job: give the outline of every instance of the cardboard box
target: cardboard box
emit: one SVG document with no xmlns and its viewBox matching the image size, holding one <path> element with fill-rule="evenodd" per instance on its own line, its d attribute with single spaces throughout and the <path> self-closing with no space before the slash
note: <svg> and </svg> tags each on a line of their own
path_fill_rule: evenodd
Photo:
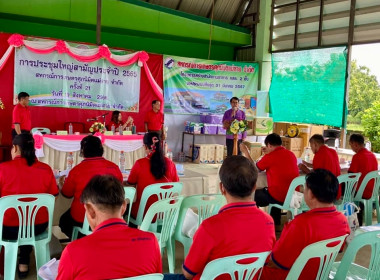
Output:
<svg viewBox="0 0 380 280">
<path fill-rule="evenodd" d="M 225 146 L 223 145 L 216 144 L 215 147 L 215 163 L 222 163 L 224 159 L 224 152 Z"/>
<path fill-rule="evenodd" d="M 292 124 L 288 122 L 276 122 L 274 123 L 273 124 L 273 132 L 279 135 L 281 135 L 281 134 L 281 130 L 283 134 L 282 135 L 283 136 L 288 133 L 287 132 L 288 127 Z"/>
<path fill-rule="evenodd" d="M 217 127 L 218 127 L 217 132 L 217 134 L 221 134 L 225 135 L 226 133 L 226 129 L 223 128 L 223 125 L 218 124 Z"/>
<path fill-rule="evenodd" d="M 246 145 L 250 153 L 250 155 L 253 160 L 257 160 L 262 154 L 262 144 L 260 142 L 256 142 L 244 141 L 243 143 Z"/>
<path fill-rule="evenodd" d="M 209 146 L 206 144 L 195 144 L 194 147 L 194 154 L 193 152 L 192 145 L 190 145 L 189 151 L 189 155 L 195 164 L 196 163 L 208 163 L 208 154 Z"/>
<path fill-rule="evenodd" d="M 248 121 L 248 126 L 249 124 L 248 130 L 252 129 L 252 134 L 255 135 L 267 135 L 273 132 L 273 122 L 272 118 L 268 117 L 256 117 L 252 120 L 254 121 Z"/>
<path fill-rule="evenodd" d="M 207 144 L 207 163 L 215 163 L 215 153 L 216 147 L 215 149 L 215 144 Z"/>
<path fill-rule="evenodd" d="M 315 134 L 319 134 L 323 135 L 324 128 L 323 126 L 304 124 L 300 124 L 298 125 L 299 129 L 300 133 L 299 132 L 299 137 L 303 138 L 303 146 L 305 147 L 309 146 L 309 138 Z"/>
<path fill-rule="evenodd" d="M 302 155 L 304 150 L 303 147 L 303 138 L 297 137 L 298 138 L 281 137 L 282 141 L 282 145 L 287 149 L 293 152 L 297 158 L 301 158 Z"/>
<path fill-rule="evenodd" d="M 202 133 L 205 134 L 217 134 L 218 126 L 217 124 L 212 124 L 204 123 L 204 127 L 202 129 Z"/>
</svg>

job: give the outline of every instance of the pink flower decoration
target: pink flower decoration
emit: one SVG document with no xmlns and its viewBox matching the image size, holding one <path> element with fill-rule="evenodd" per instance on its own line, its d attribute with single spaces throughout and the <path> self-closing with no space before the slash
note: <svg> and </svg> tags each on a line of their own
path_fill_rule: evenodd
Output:
<svg viewBox="0 0 380 280">
<path fill-rule="evenodd" d="M 106 58 L 110 58 L 111 54 L 111 53 L 108 48 L 107 46 L 103 45 L 101 46 L 99 46 L 98 52 L 100 56 Z"/>
<path fill-rule="evenodd" d="M 58 53 L 67 53 L 68 49 L 65 42 L 62 40 L 60 40 L 56 42 L 56 49 Z"/>
<path fill-rule="evenodd" d="M 9 45 L 14 45 L 12 46 L 18 47 L 22 46 L 24 44 L 23 39 L 24 41 L 24 36 L 23 36 L 19 34 L 14 34 L 10 36 L 8 40 Z"/>
<path fill-rule="evenodd" d="M 34 134 L 33 136 L 35 144 L 35 148 L 37 149 L 41 149 L 43 145 L 44 141 L 43 136 L 38 134 Z"/>
<path fill-rule="evenodd" d="M 101 132 L 97 132 L 93 135 L 100 138 L 102 144 L 104 144 L 105 140 L 105 138 L 104 134 L 100 133 Z"/>
<path fill-rule="evenodd" d="M 145 62 L 149 59 L 149 55 L 144 51 L 141 51 L 138 53 L 139 61 L 144 62 Z"/>
</svg>

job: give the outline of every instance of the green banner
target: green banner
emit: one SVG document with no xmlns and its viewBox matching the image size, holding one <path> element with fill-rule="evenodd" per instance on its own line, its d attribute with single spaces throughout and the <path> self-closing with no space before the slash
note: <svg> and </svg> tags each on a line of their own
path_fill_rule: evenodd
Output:
<svg viewBox="0 0 380 280">
<path fill-rule="evenodd" d="M 317 124 L 328 125 L 338 127 L 345 127 L 345 117 L 347 113 L 345 97 L 346 79 L 346 47 L 334 47 L 336 48 L 319 49 L 278 53 L 272 54 L 272 81 L 269 94 L 272 117 L 274 122 L 291 122 Z"/>
<path fill-rule="evenodd" d="M 138 112 L 139 108 L 140 82 L 140 68 L 135 62 L 133 65 L 125 67 L 118 67 L 103 59 L 88 63 L 78 61 L 65 54 L 61 54 L 54 52 L 47 54 L 38 54 L 31 51 L 24 47 L 16 48 L 15 63 L 15 69 L 14 92 L 15 98 L 19 92 L 24 91 L 30 94 L 30 106 L 64 107 L 69 108 L 113 110 L 132 112 Z"/>
<path fill-rule="evenodd" d="M 193 114 L 195 115 L 203 113 L 222 114 L 230 107 L 229 103 L 229 99 L 234 96 L 240 98 L 241 102 L 240 106 L 245 109 L 246 113 L 256 115 L 258 72 L 258 63 L 231 62 L 223 61 L 215 61 L 164 55 L 164 85 L 165 107 L 165 113 L 182 114 Z"/>
</svg>

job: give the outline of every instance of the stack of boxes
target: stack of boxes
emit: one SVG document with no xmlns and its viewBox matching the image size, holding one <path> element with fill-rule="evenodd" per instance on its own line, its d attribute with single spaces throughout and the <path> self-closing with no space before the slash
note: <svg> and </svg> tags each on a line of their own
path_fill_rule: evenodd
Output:
<svg viewBox="0 0 380 280">
<path fill-rule="evenodd" d="M 273 132 L 273 122 L 272 118 L 268 117 L 252 117 L 254 118 L 247 119 L 248 126 L 247 131 L 247 135 L 259 135 L 257 136 L 267 135 Z"/>
<path fill-rule="evenodd" d="M 259 142 L 255 142 L 245 141 L 243 142 L 247 147 L 249 152 L 252 159 L 256 161 L 256 160 L 260 158 L 262 154 L 262 144 Z"/>
<path fill-rule="evenodd" d="M 194 154 L 192 145 L 190 145 L 189 152 L 189 157 L 192 158 L 193 162 L 196 163 L 222 163 L 224 159 L 224 149 L 225 151 L 224 145 L 212 144 L 195 144 L 194 147 Z"/>
</svg>

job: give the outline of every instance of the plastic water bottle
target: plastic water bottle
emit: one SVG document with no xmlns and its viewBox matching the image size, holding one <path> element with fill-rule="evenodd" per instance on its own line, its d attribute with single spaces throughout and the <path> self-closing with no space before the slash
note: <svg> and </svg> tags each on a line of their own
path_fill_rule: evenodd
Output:
<svg viewBox="0 0 380 280">
<path fill-rule="evenodd" d="M 339 146 L 339 138 L 336 138 L 335 140 L 335 144 L 334 145 L 336 150 L 338 150 Z"/>
<path fill-rule="evenodd" d="M 365 143 L 365 148 L 369 151 L 371 151 L 371 143 L 368 139 Z"/>
<path fill-rule="evenodd" d="M 173 155 L 171 149 L 168 149 L 167 156 L 171 161 L 173 159 Z"/>
<path fill-rule="evenodd" d="M 111 129 L 112 133 L 115 134 L 115 126 L 116 125 L 112 124 Z"/>
<path fill-rule="evenodd" d="M 70 151 L 67 157 L 67 169 L 70 170 L 72 169 L 73 165 L 73 153 L 71 152 Z"/>
<path fill-rule="evenodd" d="M 136 126 L 134 125 L 132 125 L 132 134 L 136 134 Z"/>
<path fill-rule="evenodd" d="M 119 135 L 123 135 L 123 129 L 121 123 L 119 126 Z"/>
<path fill-rule="evenodd" d="M 73 133 L 73 126 L 71 122 L 69 125 L 69 134 L 72 135 Z"/>
<path fill-rule="evenodd" d="M 119 167 L 122 173 L 123 172 L 125 171 L 125 156 L 124 151 L 122 151 L 120 152 L 119 161 Z"/>
<path fill-rule="evenodd" d="M 310 151 L 309 147 L 306 147 L 304 156 L 304 160 L 305 162 L 309 162 L 310 160 Z"/>
</svg>

